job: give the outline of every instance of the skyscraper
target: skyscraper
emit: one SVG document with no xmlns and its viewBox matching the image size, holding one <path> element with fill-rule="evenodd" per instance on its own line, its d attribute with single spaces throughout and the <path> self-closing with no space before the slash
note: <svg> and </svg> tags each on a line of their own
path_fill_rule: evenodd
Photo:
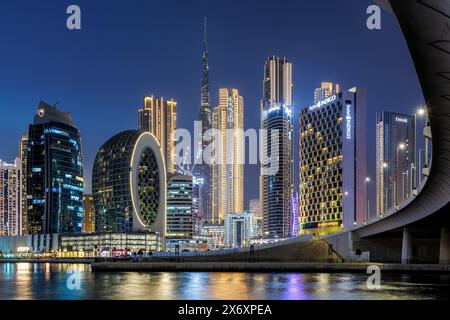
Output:
<svg viewBox="0 0 450 320">
<path fill-rule="evenodd" d="M 28 145 L 26 153 L 27 185 L 27 234 L 81 233 L 82 229 L 83 207 L 83 175 L 81 141 L 80 133 L 73 122 L 71 114 L 59 111 L 55 106 L 50 106 L 44 102 L 40 102 L 37 113 L 34 118 L 34 123 L 29 126 Z"/>
<path fill-rule="evenodd" d="M 167 186 L 167 228 L 166 237 L 168 245 L 174 245 L 191 240 L 193 237 L 193 209 L 192 211 L 193 203 L 192 195 L 193 189 L 193 176 L 175 174 L 169 176 Z"/>
<path fill-rule="evenodd" d="M 117 134 L 100 147 L 95 160 L 93 171 L 92 186 L 94 199 L 95 217 L 95 232 L 122 232 L 145 231 L 157 232 L 164 238 L 166 230 L 166 174 L 163 156 L 158 141 L 151 133 L 134 130 L 129 130 Z"/>
<path fill-rule="evenodd" d="M 203 55 L 202 58 L 202 69 L 200 109 L 199 112 L 198 119 L 202 126 L 201 134 L 202 136 L 202 141 L 200 146 L 201 150 L 205 150 L 209 143 L 207 140 L 211 137 L 206 137 L 206 133 L 212 128 L 212 113 L 210 93 L 209 70 L 208 54 L 207 38 L 206 19 L 205 17 L 204 26 Z M 199 184 L 199 207 L 198 216 L 201 222 L 211 223 L 213 219 L 212 214 L 212 204 L 211 200 L 212 194 L 211 190 L 212 186 L 212 173 L 210 164 L 204 162 L 203 159 L 202 153 L 194 155 L 200 158 L 196 160 L 200 162 L 195 166 L 194 175 Z"/>
<path fill-rule="evenodd" d="M 366 218 L 366 151 L 366 94 L 364 89 L 354 88 L 327 98 L 301 110 L 299 116 L 299 189 L 300 233 L 322 235 L 338 232 L 364 222 Z"/>
<path fill-rule="evenodd" d="M 400 204 L 412 196 L 412 184 L 414 168 L 415 150 L 415 122 L 413 116 L 385 111 L 377 114 L 376 127 L 376 210 L 378 215 L 382 215 L 391 209 Z"/>
<path fill-rule="evenodd" d="M 264 238 L 279 238 L 290 237 L 292 228 L 291 213 L 291 203 L 293 188 L 293 101 L 292 64 L 285 59 L 273 56 L 267 59 L 264 70 L 263 91 L 263 97 L 261 103 L 261 128 L 266 130 L 261 145 L 263 157 L 267 157 L 267 161 L 262 161 L 261 167 L 260 186 L 261 206 L 264 222 Z"/>
<path fill-rule="evenodd" d="M 22 176 L 23 178 L 22 169 L 22 164 L 21 159 L 17 158 L 13 164 L 9 164 L 0 160 L 0 236 L 13 236 L 22 235 Z"/>
<path fill-rule="evenodd" d="M 19 157 L 22 163 L 22 206 L 21 210 L 22 214 L 22 234 L 27 234 L 27 208 L 26 199 L 27 199 L 26 195 L 27 181 L 27 157 L 26 157 L 28 145 L 28 133 L 23 133 L 21 139 L 19 143 Z"/>
<path fill-rule="evenodd" d="M 330 82 L 322 82 L 320 88 L 315 89 L 314 96 L 314 104 L 318 103 L 318 102 L 323 100 L 332 95 L 340 93 L 340 85 L 336 83 Z"/>
<path fill-rule="evenodd" d="M 173 100 L 165 100 L 161 97 L 150 96 L 144 98 L 144 104 L 143 108 L 139 110 L 139 130 L 152 133 L 156 138 L 160 144 L 166 165 L 166 169 L 168 173 L 174 173 L 176 168 L 175 167 L 175 133 L 177 125 L 177 103 Z"/>
<path fill-rule="evenodd" d="M 212 118 L 213 127 L 217 134 L 212 138 L 215 144 L 215 148 L 213 156 L 214 160 L 212 166 L 212 223 L 222 223 L 226 214 L 231 213 L 243 212 L 244 200 L 243 188 L 244 174 L 244 151 L 243 147 L 244 102 L 243 98 L 236 89 L 222 89 L 219 90 L 219 104 L 214 110 Z"/>
<path fill-rule="evenodd" d="M 94 233 L 95 231 L 95 212 L 94 208 L 93 195 L 89 194 L 84 194 L 83 197 L 84 212 L 83 221 L 83 227 L 82 232 L 85 233 Z"/>
</svg>

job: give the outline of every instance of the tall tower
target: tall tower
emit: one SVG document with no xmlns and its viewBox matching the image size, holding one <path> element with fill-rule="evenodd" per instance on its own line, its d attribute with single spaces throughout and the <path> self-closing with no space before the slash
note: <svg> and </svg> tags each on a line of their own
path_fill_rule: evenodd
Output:
<svg viewBox="0 0 450 320">
<path fill-rule="evenodd" d="M 263 98 L 261 102 L 261 128 L 267 131 L 263 134 L 262 149 L 263 158 L 267 157 L 267 161 L 262 161 L 261 169 L 260 186 L 261 205 L 264 222 L 263 221 L 264 238 L 282 238 L 292 236 L 293 224 L 291 213 L 291 204 L 293 188 L 293 104 L 292 64 L 285 59 L 273 56 L 267 59 L 264 70 L 263 91 Z"/>
<path fill-rule="evenodd" d="M 376 190 L 377 214 L 382 215 L 400 204 L 412 196 L 412 185 L 414 168 L 415 150 L 415 125 L 414 118 L 408 115 L 385 111 L 377 113 L 376 132 Z"/>
<path fill-rule="evenodd" d="M 207 38 L 206 17 L 204 23 L 204 36 L 202 64 L 201 98 L 200 108 L 198 118 L 202 125 L 202 135 L 201 150 L 205 150 L 209 143 L 208 141 L 205 141 L 205 133 L 212 128 L 212 114 L 210 93 L 209 74 L 208 53 Z M 203 159 L 199 159 L 194 171 L 196 181 L 201 181 L 202 183 L 200 187 L 199 218 L 205 222 L 211 222 L 212 218 L 211 187 L 211 166 L 203 161 Z"/>
<path fill-rule="evenodd" d="M 27 161 L 26 155 L 28 146 L 28 132 L 22 134 L 22 136 L 19 142 L 19 157 L 22 162 L 22 229 L 21 233 L 25 235 L 27 232 L 27 210 L 26 199 L 27 199 L 26 195 L 27 171 L 26 167 Z"/>
<path fill-rule="evenodd" d="M 28 147 L 26 152 L 27 188 L 27 234 L 81 233 L 82 229 L 83 209 L 83 196 L 84 186 L 82 160 L 81 137 L 80 133 L 73 122 L 71 114 L 59 111 L 55 106 L 51 106 L 41 101 L 37 113 L 34 118 L 34 123 L 29 126 L 28 141 Z"/>
<path fill-rule="evenodd" d="M 301 234 L 325 235 L 347 230 L 357 224 L 361 225 L 367 218 L 366 209 L 367 170 L 366 110 L 366 90 L 362 88 L 353 88 L 331 96 L 311 106 L 303 108 L 299 114 L 299 205 Z"/>
<path fill-rule="evenodd" d="M 139 110 L 139 130 L 152 133 L 157 139 L 160 144 L 166 165 L 166 171 L 169 173 L 175 173 L 175 136 L 174 136 L 176 129 L 177 102 L 173 100 L 166 100 L 161 97 L 150 96 L 144 98 L 144 104 L 143 108 Z"/>
<path fill-rule="evenodd" d="M 244 208 L 243 181 L 244 169 L 243 164 L 244 160 L 243 137 L 243 121 L 244 105 L 243 98 L 236 89 L 220 89 L 219 94 L 219 105 L 214 110 L 212 118 L 213 127 L 218 134 L 214 136 L 215 150 L 212 168 L 212 223 L 223 223 L 226 215 L 232 213 L 238 213 L 243 212 Z"/>
<path fill-rule="evenodd" d="M 15 236 L 22 235 L 22 177 L 22 164 L 21 159 L 17 158 L 14 163 L 9 164 L 0 160 L 0 236 Z"/>
</svg>

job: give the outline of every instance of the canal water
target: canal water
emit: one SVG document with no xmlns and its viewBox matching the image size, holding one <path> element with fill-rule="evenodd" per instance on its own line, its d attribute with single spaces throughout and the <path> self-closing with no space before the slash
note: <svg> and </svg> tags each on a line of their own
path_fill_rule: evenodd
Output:
<svg viewBox="0 0 450 320">
<path fill-rule="evenodd" d="M 288 273 L 235 273 L 213 272 L 121 272 L 111 273 L 91 272 L 89 265 L 69 264 L 0 263 L 0 299 L 52 299 L 74 299 L 78 300 L 101 299 L 177 300 L 218 299 L 256 300 L 360 300 L 399 299 L 405 300 L 420 299 L 447 300 L 450 287 L 450 275 L 421 275 L 381 274 L 381 288 L 374 290 L 367 289 L 367 274 Z"/>
</svg>

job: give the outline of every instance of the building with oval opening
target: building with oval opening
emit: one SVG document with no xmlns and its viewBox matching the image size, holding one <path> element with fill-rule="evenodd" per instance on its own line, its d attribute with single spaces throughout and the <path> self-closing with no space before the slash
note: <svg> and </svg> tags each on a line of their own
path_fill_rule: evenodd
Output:
<svg viewBox="0 0 450 320">
<path fill-rule="evenodd" d="M 151 133 L 134 130 L 130 130 L 117 134 L 106 142 L 99 150 L 94 165 L 92 186 L 93 190 L 95 214 L 95 232 L 125 232 L 148 231 L 159 233 L 163 237 L 165 236 L 166 224 L 166 173 L 164 159 L 158 141 Z"/>
</svg>

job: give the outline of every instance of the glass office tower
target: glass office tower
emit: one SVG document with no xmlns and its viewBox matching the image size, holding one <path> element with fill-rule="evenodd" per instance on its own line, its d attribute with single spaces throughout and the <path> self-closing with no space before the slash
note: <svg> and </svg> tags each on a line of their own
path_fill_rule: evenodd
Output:
<svg viewBox="0 0 450 320">
<path fill-rule="evenodd" d="M 170 175 L 168 179 L 167 190 L 167 230 L 166 237 L 168 245 L 173 244 L 178 244 L 192 239 L 194 227 L 193 222 L 193 177 L 185 175 L 176 175 Z"/>
<path fill-rule="evenodd" d="M 80 233 L 82 229 L 83 209 L 83 174 L 81 140 L 80 133 L 73 122 L 71 114 L 59 111 L 55 106 L 51 106 L 41 101 L 34 119 L 34 123 L 29 126 L 28 141 L 26 151 L 27 189 L 27 208 L 26 231 L 30 234 Z"/>
<path fill-rule="evenodd" d="M 376 200 L 377 215 L 381 215 L 401 204 L 412 196 L 414 167 L 416 143 L 415 138 L 415 122 L 413 116 L 391 112 L 383 112 L 377 113 L 376 132 Z"/>
<path fill-rule="evenodd" d="M 261 145 L 263 157 L 267 157 L 268 162 L 263 159 L 261 167 L 260 185 L 261 207 L 263 216 L 264 238 L 284 238 L 292 236 L 293 224 L 291 213 L 291 203 L 293 191 L 293 161 L 294 157 L 293 150 L 293 101 L 292 64 L 283 59 L 276 57 L 270 57 L 265 63 L 263 86 L 263 98 L 261 104 L 261 127 L 266 130 Z"/>
</svg>

